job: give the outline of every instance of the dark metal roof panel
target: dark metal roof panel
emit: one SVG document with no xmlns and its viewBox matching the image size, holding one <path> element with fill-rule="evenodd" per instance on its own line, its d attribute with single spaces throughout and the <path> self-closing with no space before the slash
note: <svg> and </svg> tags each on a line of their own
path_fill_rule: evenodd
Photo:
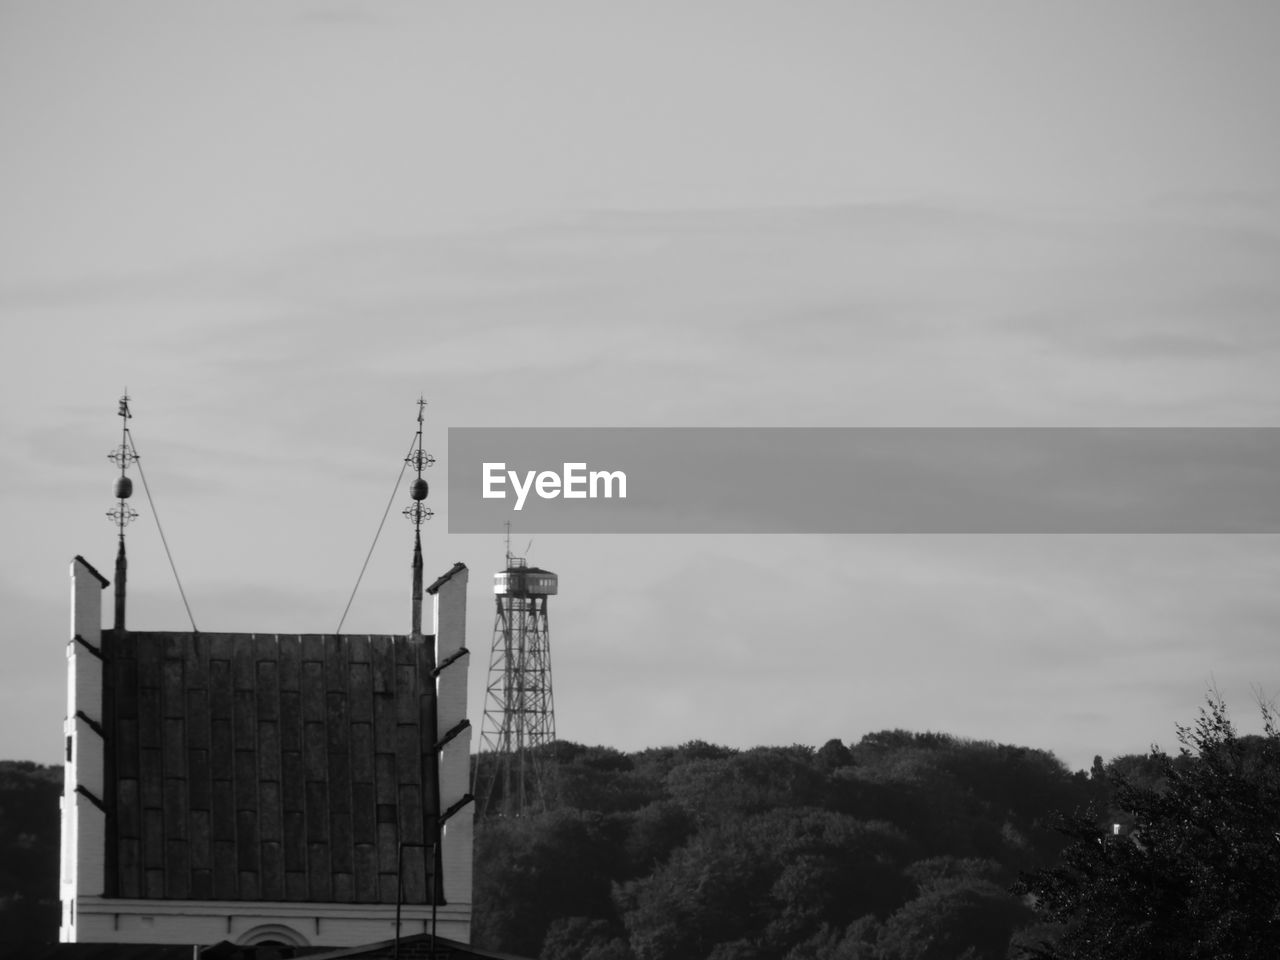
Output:
<svg viewBox="0 0 1280 960">
<path fill-rule="evenodd" d="M 108 894 L 121 897 L 393 903 L 399 843 L 412 844 L 404 853 L 405 903 L 428 903 L 431 867 L 423 845 L 437 807 L 432 637 L 420 642 L 403 636 L 223 634 L 130 631 L 120 636 L 103 631 Z"/>
</svg>

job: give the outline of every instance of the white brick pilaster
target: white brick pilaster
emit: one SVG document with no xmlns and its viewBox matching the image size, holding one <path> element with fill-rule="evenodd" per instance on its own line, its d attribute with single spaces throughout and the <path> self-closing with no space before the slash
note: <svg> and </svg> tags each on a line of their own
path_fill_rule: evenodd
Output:
<svg viewBox="0 0 1280 960">
<path fill-rule="evenodd" d="M 101 655 L 101 594 L 107 583 L 82 557 L 71 562 L 71 638 L 67 645 L 67 710 L 64 726 L 66 747 L 62 804 L 60 898 L 63 902 L 61 940 L 69 943 L 77 940 L 75 902 L 81 896 L 99 896 L 105 891 L 105 813 L 97 804 L 104 801 L 104 745 L 102 736 L 103 666 Z"/>
<path fill-rule="evenodd" d="M 445 898 L 449 904 L 470 907 L 472 900 L 472 861 L 474 805 L 468 804 L 447 821 L 444 828 L 441 852 Z M 436 587 L 434 598 L 434 626 L 437 664 L 443 664 L 465 647 L 466 592 L 468 571 L 461 566 Z M 442 737 L 465 719 L 467 711 L 467 680 L 470 656 L 464 654 L 442 670 L 436 682 L 438 728 Z M 465 729 L 445 745 L 439 758 L 441 805 L 445 811 L 458 802 L 469 792 L 471 729 Z"/>
</svg>

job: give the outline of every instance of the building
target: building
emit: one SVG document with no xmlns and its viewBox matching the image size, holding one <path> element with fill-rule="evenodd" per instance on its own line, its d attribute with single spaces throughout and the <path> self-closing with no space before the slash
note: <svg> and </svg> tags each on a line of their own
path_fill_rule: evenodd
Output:
<svg viewBox="0 0 1280 960">
<path fill-rule="evenodd" d="M 470 731 L 465 716 L 468 660 L 465 644 L 466 566 L 457 564 L 424 591 L 434 600 L 434 629 L 431 635 L 298 635 L 128 631 L 123 625 L 123 535 L 115 627 L 102 626 L 102 594 L 109 582 L 80 556 L 72 562 L 72 637 L 67 648 L 66 783 L 62 800 L 61 940 L 66 943 L 278 944 L 293 947 L 376 945 L 401 936 L 435 933 L 458 944 L 469 941 L 472 875 L 472 811 L 468 788 Z M 422 597 L 420 548 L 416 555 L 415 629 Z"/>
<path fill-rule="evenodd" d="M 356 947 L 295 946 L 278 944 L 240 945 L 225 941 L 194 949 L 186 945 L 103 943 L 18 944 L 6 950 L 5 960 L 293 960 L 300 957 L 309 960 L 527 960 L 514 955 L 478 949 L 468 944 L 426 934 L 418 934 Z"/>
</svg>

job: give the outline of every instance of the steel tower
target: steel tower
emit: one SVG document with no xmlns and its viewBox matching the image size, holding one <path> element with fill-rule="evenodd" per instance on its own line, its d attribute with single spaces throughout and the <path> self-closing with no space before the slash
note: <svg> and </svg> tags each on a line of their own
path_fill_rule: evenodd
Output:
<svg viewBox="0 0 1280 960">
<path fill-rule="evenodd" d="M 479 754 L 476 759 L 474 795 L 477 799 L 479 815 L 515 816 L 547 809 L 555 803 L 555 776 L 551 745 L 556 740 L 547 607 L 548 597 L 558 593 L 558 577 L 552 572 L 527 565 L 524 559 L 511 556 L 508 542 L 506 570 L 495 574 L 494 594 L 496 610 Z"/>
</svg>

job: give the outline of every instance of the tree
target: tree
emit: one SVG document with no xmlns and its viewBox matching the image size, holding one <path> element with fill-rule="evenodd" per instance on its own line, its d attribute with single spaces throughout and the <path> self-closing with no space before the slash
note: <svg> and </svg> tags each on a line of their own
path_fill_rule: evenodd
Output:
<svg viewBox="0 0 1280 960">
<path fill-rule="evenodd" d="M 1133 823 L 1130 832 L 1113 836 L 1108 824 L 1099 824 L 1097 808 L 1066 822 L 1064 830 L 1071 840 L 1058 867 L 1022 877 L 1020 890 L 1033 895 L 1045 918 L 1064 925 L 1060 942 L 1029 949 L 1032 956 L 1078 960 L 1170 960 L 1228 957 L 1237 960 L 1274 957 L 1280 938 L 1280 731 L 1270 710 L 1263 706 L 1264 735 L 1239 737 L 1220 698 L 1211 695 L 1194 726 L 1178 728 L 1179 754 L 1171 756 L 1154 747 L 1150 759 L 1161 777 L 1139 781 L 1115 773 L 1113 804 Z"/>
<path fill-rule="evenodd" d="M 58 935 L 59 913 L 58 887 L 60 823 L 58 801 L 63 788 L 63 771 L 61 767 L 46 767 L 26 761 L 0 761 L 0 944 L 23 942 L 55 941 Z"/>
<path fill-rule="evenodd" d="M 562 916 L 610 920 L 614 914 L 610 893 L 610 872 L 621 855 L 607 829 L 610 823 L 598 814 L 566 809 L 526 817 L 486 819 L 476 837 L 473 941 L 486 948 L 532 956 L 538 955 L 551 922 Z"/>
<path fill-rule="evenodd" d="M 719 957 L 746 957 L 749 950 L 761 950 L 765 956 L 780 956 L 826 926 L 842 928 L 863 914 L 891 912 L 913 886 L 899 868 L 905 838 L 889 824 L 860 821 L 842 814 L 811 808 L 779 808 L 747 817 L 731 818 L 699 832 L 648 877 L 622 886 L 617 896 L 632 948 L 639 960 L 702 960 L 717 950 Z"/>
<path fill-rule="evenodd" d="M 555 760 L 559 792 L 559 803 L 563 806 L 609 813 L 638 809 L 661 798 L 663 793 L 662 781 L 635 771 L 635 764 L 631 757 L 615 749 L 601 746 L 589 747 L 558 740 L 555 744 Z"/>
<path fill-rule="evenodd" d="M 538 960 L 634 960 L 634 956 L 622 936 L 622 931 L 604 920 L 581 917 L 570 917 L 554 919 L 548 928 Z"/>
<path fill-rule="evenodd" d="M 827 776 L 815 766 L 812 748 L 795 746 L 789 748 L 761 747 L 724 757 L 692 760 L 674 768 L 667 778 L 667 789 L 672 798 L 690 811 L 705 824 L 723 821 L 727 817 L 745 816 L 777 808 L 821 805 L 826 789 Z"/>
<path fill-rule="evenodd" d="M 834 770 L 840 767 L 850 765 L 854 762 L 852 753 L 839 738 L 834 738 L 827 741 L 816 753 L 816 759 L 821 769 L 829 771 Z"/>
<path fill-rule="evenodd" d="M 662 801 L 647 806 L 633 813 L 628 819 L 628 827 L 624 843 L 626 880 L 650 874 L 677 849 L 684 844 L 695 831 L 695 819 L 685 808 L 671 801 Z"/>
<path fill-rule="evenodd" d="M 918 897 L 904 905 L 886 921 L 877 941 L 877 956 L 883 960 L 1004 960 L 1012 934 L 1026 921 L 1028 909 L 1004 887 L 982 879 L 960 876 L 932 881 Z"/>
</svg>

